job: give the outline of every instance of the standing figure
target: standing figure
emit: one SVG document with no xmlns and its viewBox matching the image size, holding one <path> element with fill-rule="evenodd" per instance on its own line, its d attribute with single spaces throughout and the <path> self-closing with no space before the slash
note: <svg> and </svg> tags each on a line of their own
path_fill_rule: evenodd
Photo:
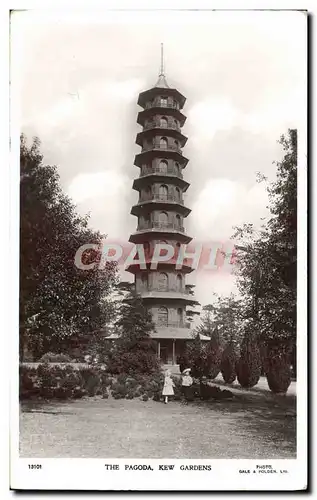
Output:
<svg viewBox="0 0 317 500">
<path fill-rule="evenodd" d="M 193 383 L 193 380 L 191 376 L 190 375 L 191 370 L 189 367 L 182 372 L 182 391 L 183 395 L 186 400 L 190 399 L 191 395 L 191 387 Z"/>
<path fill-rule="evenodd" d="M 162 394 L 164 397 L 164 403 L 167 404 L 168 400 L 168 396 L 173 396 L 174 394 L 174 389 L 173 389 L 175 385 L 171 377 L 171 374 L 169 370 L 168 369 L 165 373 L 164 385 L 163 389 Z"/>
</svg>

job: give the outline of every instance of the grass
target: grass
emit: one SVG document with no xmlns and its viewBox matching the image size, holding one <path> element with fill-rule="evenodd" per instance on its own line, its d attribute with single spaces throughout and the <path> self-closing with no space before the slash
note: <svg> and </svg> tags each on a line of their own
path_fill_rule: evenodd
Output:
<svg viewBox="0 0 317 500">
<path fill-rule="evenodd" d="M 170 402 L 166 405 L 152 401 L 102 399 L 94 398 L 59 403 L 21 403 L 20 426 L 20 456 L 25 457 L 48 458 L 183 458 L 197 459 L 202 458 L 218 459 L 237 458 L 268 459 L 296 457 L 296 397 L 275 397 L 269 394 L 236 394 L 232 401 L 182 403 L 178 402 Z"/>
</svg>

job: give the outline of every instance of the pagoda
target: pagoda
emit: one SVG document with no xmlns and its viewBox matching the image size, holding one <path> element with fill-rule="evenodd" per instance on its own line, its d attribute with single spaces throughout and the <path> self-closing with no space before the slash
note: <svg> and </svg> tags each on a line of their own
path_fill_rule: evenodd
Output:
<svg viewBox="0 0 317 500">
<path fill-rule="evenodd" d="M 194 337 L 187 317 L 188 307 L 198 304 L 193 295 L 192 286 L 186 284 L 186 274 L 193 270 L 186 259 L 180 269 L 176 264 L 181 245 L 187 245 L 192 239 L 186 232 L 184 222 L 191 211 L 184 202 L 184 195 L 190 185 L 183 176 L 188 160 L 183 154 L 182 149 L 186 144 L 187 138 L 181 131 L 187 117 L 182 112 L 186 99 L 178 90 L 169 86 L 165 76 L 163 60 L 163 46 L 161 46 L 161 67 L 157 83 L 154 87 L 140 93 L 138 99 L 138 105 L 143 109 L 138 112 L 137 123 L 143 128 L 136 136 L 136 143 L 142 150 L 135 156 L 134 165 L 139 168 L 139 177 L 134 180 L 133 189 L 137 191 L 139 196 L 137 203 L 131 208 L 131 214 L 137 217 L 137 229 L 130 237 L 129 241 L 137 245 L 143 245 L 146 265 L 142 267 L 138 264 L 131 264 L 127 270 L 135 275 L 135 291 L 141 295 L 144 302 L 152 314 L 155 330 L 151 336 L 157 340 L 157 354 L 163 365 L 176 365 L 178 356 L 182 354 L 186 342 Z M 154 270 L 151 265 L 154 249 L 156 244 L 167 244 L 173 246 L 174 257 L 165 262 L 159 262 Z"/>
</svg>

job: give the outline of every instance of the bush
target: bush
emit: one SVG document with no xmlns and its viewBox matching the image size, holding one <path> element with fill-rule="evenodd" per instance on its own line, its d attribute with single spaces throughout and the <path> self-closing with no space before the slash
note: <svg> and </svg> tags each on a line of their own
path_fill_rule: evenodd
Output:
<svg viewBox="0 0 317 500">
<path fill-rule="evenodd" d="M 116 399 L 122 399 L 126 397 L 128 393 L 128 390 L 125 384 L 117 382 L 112 385 L 111 395 Z"/>
<path fill-rule="evenodd" d="M 233 383 L 236 378 L 236 356 L 234 348 L 234 347 L 231 343 L 227 345 L 222 354 L 221 365 L 221 373 L 224 381 L 229 384 Z"/>
<path fill-rule="evenodd" d="M 205 375 L 212 379 L 216 378 L 220 371 L 221 367 L 221 352 L 220 345 L 217 339 L 212 337 L 207 346 L 206 351 L 206 362 Z"/>
<path fill-rule="evenodd" d="M 186 349 L 183 354 L 177 358 L 177 364 L 179 364 L 180 372 L 182 373 L 184 370 L 185 369 L 190 367 L 190 361 L 188 353 Z"/>
<path fill-rule="evenodd" d="M 254 386 L 258 383 L 261 373 L 261 368 L 262 366 L 260 352 L 256 338 L 251 333 L 247 332 L 243 340 L 241 347 L 241 351 L 240 358 L 237 364 L 237 377 L 239 382 L 241 386 L 246 388 L 250 388 Z"/>
<path fill-rule="evenodd" d="M 291 366 L 289 353 L 287 351 L 283 346 L 278 346 L 274 346 L 268 347 L 267 351 L 266 374 L 267 380 L 270 390 L 274 393 L 281 393 L 285 394 L 290 386 L 291 380 Z"/>
<path fill-rule="evenodd" d="M 96 370 L 92 368 L 85 368 L 81 370 L 81 374 L 83 379 L 83 387 L 86 392 L 87 392 L 88 396 L 92 397 L 96 395 L 98 391 L 102 392 L 101 389 L 101 378 L 97 371 L 98 370 Z"/>
<path fill-rule="evenodd" d="M 39 359 L 40 364 L 41 363 L 69 363 L 72 361 L 70 357 L 68 355 L 60 353 L 55 353 L 49 352 L 45 354 Z"/>
</svg>

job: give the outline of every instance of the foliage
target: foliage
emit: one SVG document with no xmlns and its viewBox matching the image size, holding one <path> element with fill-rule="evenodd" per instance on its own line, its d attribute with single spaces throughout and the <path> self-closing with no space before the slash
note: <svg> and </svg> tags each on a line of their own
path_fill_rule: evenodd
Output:
<svg viewBox="0 0 317 500">
<path fill-rule="evenodd" d="M 206 357 L 205 364 L 206 362 L 205 374 L 211 379 L 216 378 L 220 371 L 221 363 L 221 351 L 220 346 L 218 329 L 216 328 L 213 333 L 205 349 L 206 351 Z"/>
<path fill-rule="evenodd" d="M 266 372 L 267 381 L 270 389 L 273 393 L 286 393 L 291 382 L 290 351 L 285 348 L 285 346 L 278 346 L 274 343 L 268 345 L 267 349 Z"/>
<path fill-rule="evenodd" d="M 48 362 L 57 363 L 69 363 L 71 362 L 71 358 L 68 355 L 60 353 L 61 354 L 49 352 L 47 353 L 45 353 L 39 360 L 40 363 L 50 363 Z"/>
<path fill-rule="evenodd" d="M 241 300 L 237 298 L 234 294 L 224 297 L 214 294 L 215 298 L 214 302 L 203 307 L 202 321 L 197 330 L 201 334 L 212 337 L 213 333 L 216 331 L 219 338 L 219 344 L 223 347 L 230 342 L 234 345 L 236 350 L 238 350 L 242 339 L 242 307 Z"/>
<path fill-rule="evenodd" d="M 234 346 L 231 342 L 225 348 L 222 353 L 221 366 L 221 373 L 224 381 L 229 384 L 233 383 L 236 378 L 236 368 L 237 358 Z"/>
<path fill-rule="evenodd" d="M 233 393 L 227 389 L 221 390 L 219 387 L 210 385 L 206 383 L 207 382 L 202 380 L 200 383 L 199 391 L 201 400 L 207 400 L 214 399 L 216 400 L 229 399 L 233 398 Z"/>
<path fill-rule="evenodd" d="M 153 373 L 159 370 L 156 349 L 156 342 L 149 336 L 155 327 L 150 313 L 145 306 L 140 296 L 134 293 L 129 293 L 122 301 L 119 311 L 119 316 L 116 325 L 120 333 L 120 337 L 112 351 L 109 353 L 108 366 L 108 370 L 112 373 L 127 373 L 131 374 L 140 373 Z"/>
<path fill-rule="evenodd" d="M 189 362 L 189 366 L 191 369 L 191 373 L 192 377 L 200 379 L 204 376 L 206 376 L 208 367 L 207 364 L 207 360 L 206 347 L 204 343 L 200 339 L 199 333 L 198 332 L 192 341 L 188 342 L 187 349 L 187 354 Z"/>
<path fill-rule="evenodd" d="M 261 365 L 262 367 L 261 359 L 260 350 L 258 345 L 257 338 L 250 330 L 246 330 L 245 336 L 242 343 L 241 347 L 241 351 L 240 358 L 237 364 L 237 377 L 240 384 L 243 387 L 249 388 L 252 387 L 258 383 L 261 373 Z"/>
<path fill-rule="evenodd" d="M 178 356 L 176 362 L 177 360 L 177 364 L 179 364 L 179 367 L 181 374 L 184 370 L 185 369 L 190 367 L 190 363 L 189 354 L 187 348 L 185 348 L 184 353 L 183 351 L 182 355 Z"/>
<path fill-rule="evenodd" d="M 46 363 L 42 363 L 36 368 L 31 365 L 20 364 L 20 399 L 38 398 L 51 399 L 71 399 L 86 396 L 92 397 L 98 395 L 106 399 L 111 395 L 116 399 L 129 398 L 127 399 L 140 398 L 146 395 L 148 399 L 160 400 L 164 383 L 164 375 L 160 372 L 149 374 L 136 374 L 134 377 L 129 374 L 121 374 L 117 377 L 112 377 L 98 366 L 92 367 L 74 367 L 74 365 L 54 365 Z M 175 394 L 176 400 L 181 394 L 180 379 L 174 379 L 175 387 Z"/>
<path fill-rule="evenodd" d="M 267 187 L 270 203 L 270 217 L 263 225 L 260 231 L 256 231 L 251 224 L 246 224 L 242 227 L 237 229 L 234 238 L 242 243 L 238 246 L 237 261 L 237 270 L 238 286 L 244 302 L 244 317 L 253 321 L 253 329 L 258 332 L 261 341 L 276 344 L 277 348 L 294 348 L 296 344 L 296 315 L 297 239 L 297 134 L 296 130 L 289 130 L 287 136 L 281 136 L 280 143 L 284 151 L 283 161 L 277 162 L 277 180 Z"/>
<path fill-rule="evenodd" d="M 88 217 L 80 217 L 76 212 L 75 206 L 62 190 L 56 166 L 44 165 L 39 140 L 35 138 L 31 147 L 27 145 L 26 137 L 22 136 L 20 150 L 20 204 L 21 208 L 20 219 L 20 356 L 22 360 L 26 345 L 36 360 L 48 351 L 61 352 L 67 351 L 72 340 L 81 335 L 88 335 L 102 327 L 111 318 L 111 305 L 107 299 L 116 280 L 116 263 L 107 263 L 102 270 L 97 264 L 89 271 L 79 269 L 75 264 L 75 254 L 82 245 L 89 243 L 95 244 L 97 249 L 84 252 L 82 260 L 86 263 L 100 263 L 102 236 L 99 232 L 92 231 L 88 226 Z"/>
</svg>

